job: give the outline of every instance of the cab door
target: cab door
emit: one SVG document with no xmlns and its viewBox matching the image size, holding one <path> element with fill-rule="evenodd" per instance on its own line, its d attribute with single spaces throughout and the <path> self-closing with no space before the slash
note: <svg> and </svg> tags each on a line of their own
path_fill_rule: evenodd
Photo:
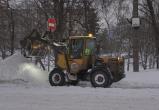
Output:
<svg viewBox="0 0 159 110">
<path fill-rule="evenodd" d="M 83 55 L 84 41 L 83 39 L 71 39 L 69 45 L 70 43 L 69 48 L 69 58 L 72 59 L 81 59 Z"/>
<path fill-rule="evenodd" d="M 91 68 L 94 64 L 95 60 L 95 52 L 96 48 L 95 50 L 96 44 L 95 43 L 95 39 L 89 38 L 85 40 L 84 56 L 83 59 L 84 59 L 84 63 L 85 67 L 83 68 L 87 69 Z"/>
</svg>

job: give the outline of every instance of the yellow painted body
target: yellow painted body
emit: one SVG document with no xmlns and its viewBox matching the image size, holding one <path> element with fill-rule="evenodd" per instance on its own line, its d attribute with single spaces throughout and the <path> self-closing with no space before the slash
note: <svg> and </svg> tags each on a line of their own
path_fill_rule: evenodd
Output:
<svg viewBox="0 0 159 110">
<path fill-rule="evenodd" d="M 58 62 L 55 62 L 57 66 L 58 65 L 60 68 L 64 69 L 67 69 L 67 67 L 64 53 L 61 53 L 57 55 L 57 60 L 56 61 Z"/>
<path fill-rule="evenodd" d="M 67 57 L 69 66 L 73 63 L 77 63 L 78 64 L 80 68 L 78 69 L 86 69 L 86 64 L 88 63 L 87 58 L 76 59 L 72 59 L 68 57 L 68 54 Z M 59 65 L 57 66 L 63 69 L 66 70 L 68 69 L 67 66 L 67 65 L 64 53 L 60 53 L 57 55 L 56 64 L 57 65 Z"/>
</svg>

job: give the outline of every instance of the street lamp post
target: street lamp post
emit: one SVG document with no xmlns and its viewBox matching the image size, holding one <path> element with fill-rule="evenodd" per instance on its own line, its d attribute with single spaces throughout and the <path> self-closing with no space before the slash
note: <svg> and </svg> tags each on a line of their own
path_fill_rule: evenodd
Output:
<svg viewBox="0 0 159 110">
<path fill-rule="evenodd" d="M 140 20 L 138 14 L 138 0 L 133 0 L 133 15 L 132 22 L 132 26 L 134 30 L 133 31 L 134 35 L 133 33 L 134 37 L 133 35 L 133 71 L 135 72 L 139 72 L 139 42 L 138 35 L 138 31 L 140 24 Z"/>
</svg>

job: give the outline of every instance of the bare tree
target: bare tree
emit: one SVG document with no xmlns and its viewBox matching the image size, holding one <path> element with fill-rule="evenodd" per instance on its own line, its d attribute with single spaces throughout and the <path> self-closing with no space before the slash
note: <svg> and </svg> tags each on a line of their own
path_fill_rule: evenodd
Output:
<svg viewBox="0 0 159 110">
<path fill-rule="evenodd" d="M 158 37 L 159 33 L 159 28 L 158 27 L 156 18 L 155 13 L 153 6 L 153 1 L 151 0 L 147 0 L 147 4 L 151 18 L 152 27 L 154 31 L 155 35 L 155 39 L 156 49 L 156 53 L 157 63 L 156 61 L 157 65 L 157 69 L 159 69 L 159 44 L 158 46 L 159 42 L 159 35 Z"/>
</svg>

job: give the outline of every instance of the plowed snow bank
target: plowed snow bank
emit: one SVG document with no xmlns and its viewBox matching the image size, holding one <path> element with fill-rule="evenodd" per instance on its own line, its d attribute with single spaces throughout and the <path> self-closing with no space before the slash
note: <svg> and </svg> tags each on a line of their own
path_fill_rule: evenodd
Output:
<svg viewBox="0 0 159 110">
<path fill-rule="evenodd" d="M 17 53 L 8 58 L 0 62 L 0 81 L 3 82 L 13 82 L 11 83 L 17 82 L 15 83 L 24 82 L 26 83 L 39 85 L 45 84 L 47 83 L 47 79 L 48 73 L 46 71 L 42 71 L 39 67 L 36 66 L 32 63 L 28 59 L 23 57 L 20 53 Z"/>
</svg>

